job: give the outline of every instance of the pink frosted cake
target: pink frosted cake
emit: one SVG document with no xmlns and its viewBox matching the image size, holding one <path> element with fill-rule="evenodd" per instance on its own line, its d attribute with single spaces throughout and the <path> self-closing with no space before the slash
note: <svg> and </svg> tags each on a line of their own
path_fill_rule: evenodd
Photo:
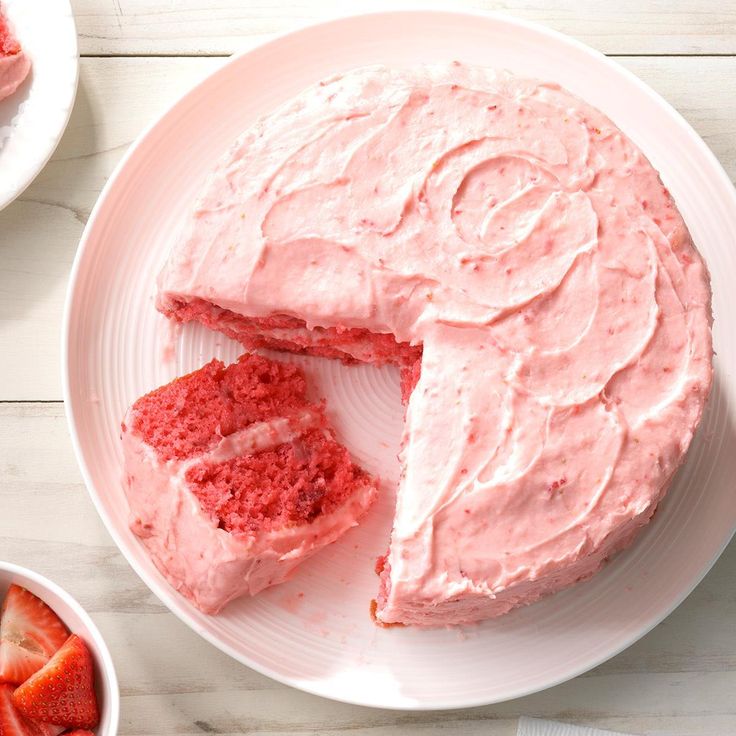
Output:
<svg viewBox="0 0 736 736">
<path fill-rule="evenodd" d="M 12 33 L 0 5 L 0 101 L 16 91 L 28 75 L 31 65 L 29 59 Z"/>
<path fill-rule="evenodd" d="M 228 368 L 216 359 L 197 371 L 141 397 L 129 410 L 121 427 L 132 530 L 142 539 L 159 569 L 173 585 L 205 612 L 215 613 L 233 598 L 247 593 L 254 594 L 287 578 L 298 564 L 354 526 L 376 497 L 375 483 L 352 462 L 346 449 L 336 442 L 321 407 L 305 400 L 305 380 L 299 368 L 246 354 Z"/>
<path fill-rule="evenodd" d="M 247 130 L 217 164 L 159 280 L 159 308 L 174 321 L 197 320 L 252 347 L 269 347 L 357 361 L 399 364 L 407 410 L 400 458 L 403 468 L 389 550 L 379 565 L 380 587 L 374 611 L 379 622 L 419 625 L 461 624 L 499 615 L 593 575 L 609 556 L 628 545 L 649 521 L 683 459 L 702 414 L 712 381 L 709 278 L 674 202 L 646 157 L 603 114 L 557 86 L 456 64 L 440 68 L 362 69 L 322 81 Z M 226 584 L 214 568 L 203 565 L 200 574 L 233 593 L 246 586 L 234 576 Z M 182 559 L 181 548 L 166 552 Z"/>
</svg>

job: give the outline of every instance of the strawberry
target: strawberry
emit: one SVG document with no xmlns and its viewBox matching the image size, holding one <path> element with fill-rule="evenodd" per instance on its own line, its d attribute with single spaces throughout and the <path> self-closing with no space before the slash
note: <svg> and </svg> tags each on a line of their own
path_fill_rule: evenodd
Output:
<svg viewBox="0 0 736 736">
<path fill-rule="evenodd" d="M 67 639 L 69 632 L 57 615 L 40 599 L 20 586 L 13 584 L 9 589 L 2 607 L 0 626 L 0 682 L 21 683 L 42 667 Z"/>
<path fill-rule="evenodd" d="M 0 684 L 0 736 L 58 736 L 64 729 L 63 727 L 40 723 L 28 719 L 17 710 L 12 701 L 14 687 L 9 684 Z"/>
<path fill-rule="evenodd" d="M 70 727 L 86 729 L 95 727 L 100 719 L 94 688 L 93 659 L 85 643 L 73 633 L 66 642 L 44 667 L 17 688 L 13 696 L 13 701 L 19 711 L 29 718 Z"/>
<path fill-rule="evenodd" d="M 63 736 L 95 736 L 94 733 L 88 730 L 78 729 L 71 731 L 67 731 Z"/>
</svg>

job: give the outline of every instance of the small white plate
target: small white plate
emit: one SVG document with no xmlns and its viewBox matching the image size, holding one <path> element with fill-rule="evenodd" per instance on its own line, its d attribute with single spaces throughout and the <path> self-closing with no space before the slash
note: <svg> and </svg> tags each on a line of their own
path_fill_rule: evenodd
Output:
<svg viewBox="0 0 736 736">
<path fill-rule="evenodd" d="M 345 18 L 299 30 L 231 59 L 178 102 L 137 141 L 110 179 L 91 216 L 74 265 L 66 311 L 63 367 L 66 404 L 76 451 L 91 496 L 123 554 L 155 594 L 195 631 L 236 659 L 283 682 L 330 698 L 379 707 L 426 709 L 464 707 L 513 698 L 551 686 L 591 668 L 635 641 L 673 610 L 705 574 L 730 539 L 736 523 L 736 380 L 736 333 L 731 326 L 736 315 L 736 198 L 732 185 L 706 145 L 670 106 L 626 70 L 581 44 L 540 27 L 503 16 L 442 12 L 395 12 Z M 304 365 L 327 400 L 341 439 L 365 467 L 386 479 L 385 490 L 365 522 L 305 564 L 291 582 L 230 604 L 220 616 L 205 617 L 165 582 L 128 526 L 128 510 L 121 483 L 120 421 L 127 406 L 141 394 L 218 356 L 231 361 L 239 347 L 202 327 L 188 326 L 180 336 L 176 361 L 165 362 L 166 320 L 154 309 L 155 277 L 209 169 L 243 129 L 309 84 L 340 71 L 372 63 L 401 65 L 454 60 L 509 69 L 519 74 L 558 81 L 607 113 L 643 149 L 663 175 L 712 271 L 715 315 L 716 379 L 711 404 L 684 466 L 655 518 L 635 545 L 591 580 L 534 605 L 466 630 L 377 629 L 367 611 L 378 587 L 373 560 L 386 550 L 393 508 L 392 487 L 399 473 L 396 457 L 403 415 L 396 371 L 363 365 L 349 368 L 327 360 L 288 357 Z"/>
<path fill-rule="evenodd" d="M 31 60 L 32 66 L 28 77 L 15 93 L 0 102 L 0 211 L 14 200 L 34 179 L 52 155 L 66 127 L 75 100 L 78 78 L 78 51 L 76 29 L 73 14 L 68 0 L 0 0 L 0 6 L 9 20 L 15 35 Z"/>
</svg>

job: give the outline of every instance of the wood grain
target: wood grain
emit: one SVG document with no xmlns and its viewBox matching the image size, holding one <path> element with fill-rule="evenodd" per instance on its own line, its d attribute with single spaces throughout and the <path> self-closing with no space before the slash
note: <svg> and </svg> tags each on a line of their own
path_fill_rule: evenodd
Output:
<svg viewBox="0 0 736 736">
<path fill-rule="evenodd" d="M 98 624 L 114 656 L 122 689 L 122 734 L 153 736 L 157 734 L 266 734 L 283 736 L 341 734 L 367 736 L 465 734 L 514 735 L 518 715 L 530 715 L 648 734 L 728 734 L 736 732 L 736 594 L 732 579 L 736 563 L 736 545 L 732 545 L 699 587 L 677 611 L 640 642 L 585 676 L 542 693 L 496 706 L 438 713 L 412 713 L 375 710 L 335 703 L 293 690 L 243 667 L 211 647 L 165 610 L 118 553 L 87 496 L 72 454 L 61 404 L 16 403 L 0 405 L 0 497 L 3 509 L 13 508 L 13 514 L 0 513 L 0 542 L 3 556 L 50 576 L 77 597 Z"/>
<path fill-rule="evenodd" d="M 134 138 L 187 89 L 224 61 L 216 58 L 91 58 L 82 60 L 80 88 L 70 124 L 53 159 L 23 196 L 0 214 L 0 249 L 4 266 L 0 273 L 0 322 L 5 349 L 0 374 L 0 400 L 61 400 L 59 335 L 67 278 L 82 229 L 106 180 Z M 718 155 L 732 179 L 736 179 L 736 108 L 736 57 L 677 58 L 648 58 L 626 57 L 618 59 L 677 107 Z"/>
<path fill-rule="evenodd" d="M 585 0 L 457 0 L 450 4 L 436 0 L 405 0 L 399 4 L 391 0 L 359 0 L 347 3 L 342 0 L 210 0 L 72 0 L 80 36 L 81 50 L 83 54 L 227 54 L 256 44 L 268 37 L 327 17 L 353 12 L 406 8 L 452 8 L 472 10 L 496 10 L 541 23 L 578 38 L 606 53 L 625 54 L 719 54 L 736 52 L 736 5 L 732 2 L 717 2 L 713 0 L 647 0 Z"/>
</svg>

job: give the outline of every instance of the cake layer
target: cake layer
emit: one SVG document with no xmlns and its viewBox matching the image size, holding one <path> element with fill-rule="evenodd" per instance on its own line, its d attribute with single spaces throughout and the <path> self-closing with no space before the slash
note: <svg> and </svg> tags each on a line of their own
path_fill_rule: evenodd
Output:
<svg viewBox="0 0 736 736">
<path fill-rule="evenodd" d="M 216 613 L 229 601 L 245 593 L 254 594 L 287 578 L 298 564 L 354 526 L 376 497 L 376 487 L 371 478 L 353 463 L 346 449 L 337 443 L 325 419 L 323 407 L 306 402 L 304 377 L 297 367 L 246 354 L 228 368 L 216 361 L 143 397 L 129 409 L 122 427 L 126 492 L 131 514 L 131 525 L 168 581 L 207 613 Z"/>
<path fill-rule="evenodd" d="M 666 188 L 642 153 L 601 113 L 555 85 L 457 64 L 402 70 L 368 67 L 323 81 L 248 129 L 216 166 L 159 279 L 159 309 L 179 320 L 197 319 L 244 342 L 357 360 L 400 362 L 408 404 L 401 452 L 402 478 L 375 617 L 381 622 L 432 625 L 464 623 L 503 613 L 593 574 L 606 558 L 629 543 L 650 518 L 687 450 L 713 381 L 708 273 Z"/>
<path fill-rule="evenodd" d="M 347 328 L 340 326 L 308 329 L 303 320 L 284 315 L 274 315 L 265 318 L 247 317 L 219 307 L 202 299 L 179 300 L 175 299 L 160 300 L 160 309 L 169 317 L 180 323 L 195 321 L 219 331 L 250 349 L 271 349 L 339 359 L 346 363 L 364 362 L 377 365 L 394 364 L 403 367 L 413 365 L 421 356 L 421 348 L 404 343 L 397 342 L 391 334 L 377 334 L 365 329 Z"/>
<path fill-rule="evenodd" d="M 222 439 L 255 423 L 285 416 L 297 416 L 309 406 L 306 401 L 306 384 L 303 374 L 297 366 L 269 360 L 256 355 L 243 355 L 235 365 L 228 367 L 218 360 L 213 360 L 194 373 L 177 379 L 145 396 L 136 403 L 129 429 L 154 448 L 162 460 L 183 460 L 206 453 Z"/>
</svg>

